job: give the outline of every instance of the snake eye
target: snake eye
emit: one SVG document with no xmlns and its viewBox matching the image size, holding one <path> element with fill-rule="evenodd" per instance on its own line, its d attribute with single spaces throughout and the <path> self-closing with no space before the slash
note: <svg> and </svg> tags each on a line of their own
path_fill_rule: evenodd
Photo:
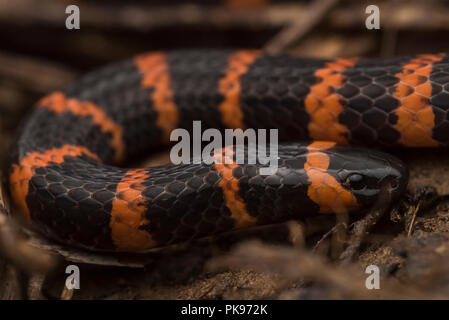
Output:
<svg viewBox="0 0 449 320">
<path fill-rule="evenodd" d="M 348 176 L 345 183 L 352 189 L 355 190 L 360 190 L 364 188 L 365 186 L 364 182 L 364 178 L 362 175 L 355 173 Z"/>
</svg>

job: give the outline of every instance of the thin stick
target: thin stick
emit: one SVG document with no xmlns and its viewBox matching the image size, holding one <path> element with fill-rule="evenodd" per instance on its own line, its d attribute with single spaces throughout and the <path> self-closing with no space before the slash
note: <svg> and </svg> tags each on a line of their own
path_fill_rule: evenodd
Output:
<svg viewBox="0 0 449 320">
<path fill-rule="evenodd" d="M 64 285 L 60 298 L 62 300 L 71 300 L 73 298 L 74 290 L 72 289 L 66 288 L 68 287 Z"/>
<path fill-rule="evenodd" d="M 346 228 L 347 228 L 347 225 L 344 223 L 337 223 L 332 229 L 327 232 L 317 241 L 312 250 L 313 253 L 316 253 L 316 251 L 323 241 L 327 239 L 331 234 L 333 234 L 342 226 Z"/>
<path fill-rule="evenodd" d="M 409 237 L 411 236 L 413 228 L 417 214 L 420 208 L 421 202 L 418 202 L 418 203 L 414 211 L 411 222 L 410 223 L 407 235 Z"/>
<path fill-rule="evenodd" d="M 338 2 L 338 0 L 315 0 L 307 9 L 307 13 L 304 19 L 299 19 L 284 28 L 282 31 L 266 44 L 265 51 L 272 54 L 277 54 L 286 50 L 289 46 L 298 41 L 311 31 L 317 24 L 323 20 L 330 11 Z"/>
<path fill-rule="evenodd" d="M 381 194 L 379 195 L 379 199 L 375 207 L 365 216 L 361 219 L 357 221 L 353 224 L 353 234 L 348 241 L 349 245 L 348 246 L 339 257 L 340 262 L 342 265 L 346 265 L 350 263 L 357 253 L 368 231 L 384 216 L 388 209 L 388 205 L 391 199 L 391 195 L 388 190 L 389 189 L 387 183 L 389 182 L 385 182 L 385 185 L 381 186 Z"/>
<path fill-rule="evenodd" d="M 75 78 L 76 74 L 64 67 L 27 56 L 21 56 L 0 51 L 0 75 L 10 80 L 17 82 L 35 92 L 42 93 L 46 93 L 53 90 L 59 89 Z M 16 66 L 22 66 L 19 68 Z"/>
</svg>

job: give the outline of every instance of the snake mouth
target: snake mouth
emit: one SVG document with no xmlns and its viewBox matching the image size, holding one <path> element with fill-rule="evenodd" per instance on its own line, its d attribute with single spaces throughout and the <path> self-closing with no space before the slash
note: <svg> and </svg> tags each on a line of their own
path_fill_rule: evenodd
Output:
<svg viewBox="0 0 449 320">
<path fill-rule="evenodd" d="M 407 168 L 402 162 L 397 160 L 391 163 L 392 164 L 390 168 L 390 174 L 380 181 L 381 188 L 387 192 L 391 200 L 394 200 L 399 198 L 404 194 L 406 190 L 408 185 L 409 173 Z"/>
<path fill-rule="evenodd" d="M 391 199 L 395 199 L 399 197 L 403 192 L 403 188 L 400 177 L 393 176 L 389 176 L 383 180 L 381 184 L 382 186 L 386 191 L 387 192 Z"/>
<path fill-rule="evenodd" d="M 379 159 L 384 166 L 380 173 L 377 175 L 380 189 L 384 190 L 388 192 L 391 199 L 396 199 L 403 195 L 407 188 L 409 179 L 409 171 L 407 167 L 403 161 L 394 155 L 377 150 L 370 150 L 370 157 Z"/>
</svg>

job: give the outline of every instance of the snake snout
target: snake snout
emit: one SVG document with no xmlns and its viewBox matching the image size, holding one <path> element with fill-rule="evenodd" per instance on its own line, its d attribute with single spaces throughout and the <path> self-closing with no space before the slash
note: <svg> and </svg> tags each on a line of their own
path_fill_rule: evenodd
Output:
<svg viewBox="0 0 449 320">
<path fill-rule="evenodd" d="M 409 173 L 408 169 L 402 161 L 394 157 L 389 160 L 390 166 L 388 175 L 381 181 L 382 185 L 386 188 L 390 195 L 392 199 L 396 199 L 400 197 L 405 191 L 408 185 Z"/>
</svg>

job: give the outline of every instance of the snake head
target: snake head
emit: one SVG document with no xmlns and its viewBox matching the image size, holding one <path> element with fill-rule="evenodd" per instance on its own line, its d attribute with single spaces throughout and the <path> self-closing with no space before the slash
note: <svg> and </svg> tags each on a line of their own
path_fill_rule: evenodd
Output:
<svg viewBox="0 0 449 320">
<path fill-rule="evenodd" d="M 276 203 L 287 208 L 283 211 L 299 211 L 304 212 L 308 211 L 329 214 L 347 213 L 365 211 L 375 206 L 381 206 L 388 207 L 390 203 L 401 196 L 407 187 L 408 179 L 408 170 L 402 161 L 395 157 L 379 151 L 354 147 L 336 145 L 334 142 L 320 141 L 314 141 L 306 145 L 301 144 L 297 145 L 281 146 L 279 154 L 283 160 L 277 174 L 285 177 L 280 182 L 285 185 L 289 183 L 292 189 L 298 190 L 295 201 L 286 197 Z M 306 200 L 298 201 L 305 191 L 307 195 Z M 291 208 L 289 203 L 299 203 Z M 271 178 L 266 181 L 279 181 Z"/>
<path fill-rule="evenodd" d="M 408 170 L 404 163 L 399 159 L 386 153 L 375 150 L 341 146 L 336 146 L 327 152 L 331 153 L 329 167 L 327 172 L 338 180 L 341 186 L 352 194 L 356 201 L 359 209 L 368 209 L 375 205 L 386 206 L 393 201 L 397 199 L 405 192 L 408 182 Z"/>
</svg>

